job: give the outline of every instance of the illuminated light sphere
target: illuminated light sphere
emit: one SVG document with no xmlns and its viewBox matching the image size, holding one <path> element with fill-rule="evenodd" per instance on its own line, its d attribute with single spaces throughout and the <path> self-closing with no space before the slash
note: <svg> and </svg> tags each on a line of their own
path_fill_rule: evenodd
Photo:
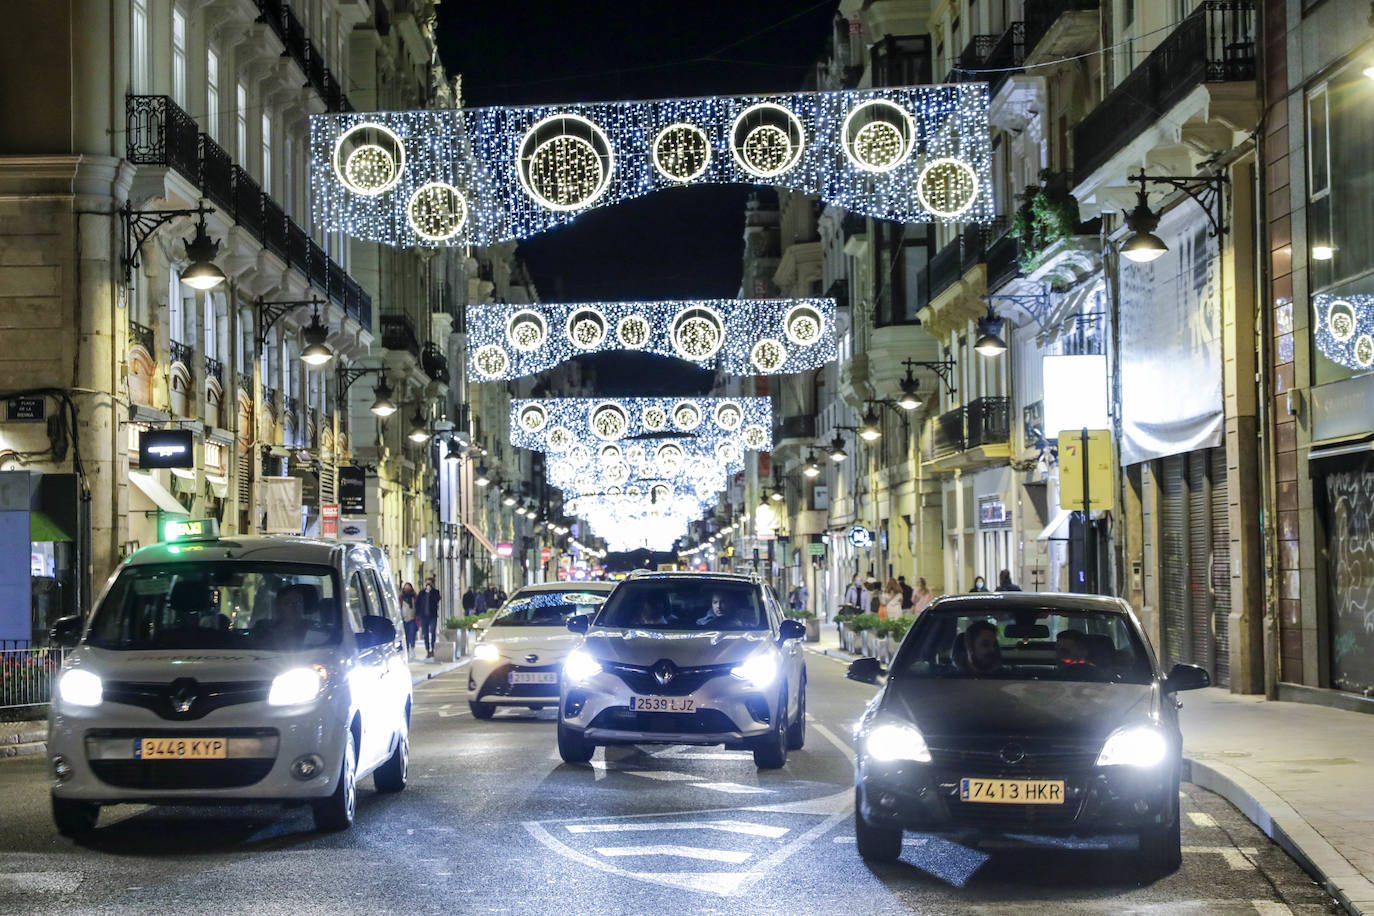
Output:
<svg viewBox="0 0 1374 916">
<path fill-rule="evenodd" d="M 623 457 L 621 449 L 617 446 L 613 444 L 608 444 L 599 449 L 599 458 L 604 463 L 609 463 L 620 462 Z"/>
<path fill-rule="evenodd" d="M 454 186 L 441 182 L 432 182 L 420 186 L 411 196 L 407 205 L 407 219 L 412 229 L 420 238 L 430 241 L 444 241 L 457 235 L 466 223 L 468 212 L 467 204 L 460 192 Z"/>
<path fill-rule="evenodd" d="M 604 472 L 607 479 L 616 484 L 622 484 L 629 478 L 629 469 L 625 464 L 617 462 L 607 466 Z"/>
<path fill-rule="evenodd" d="M 565 458 L 554 461 L 550 465 L 550 478 L 557 484 L 570 482 L 576 477 L 576 468 L 573 462 Z"/>
<path fill-rule="evenodd" d="M 725 326 L 722 317 L 713 309 L 702 306 L 694 306 L 679 312 L 673 319 L 670 335 L 674 349 L 684 359 L 699 362 L 714 356 L 725 343 Z"/>
<path fill-rule="evenodd" d="M 572 211 L 591 205 L 607 190 L 614 166 L 611 143 L 600 126 L 580 115 L 561 113 L 546 118 L 531 127 L 522 140 L 519 150 L 519 178 L 526 192 L 539 204 L 553 211 Z"/>
<path fill-rule="evenodd" d="M 663 484 L 656 484 L 650 489 L 651 502 L 657 502 L 662 501 L 667 499 L 671 493 L 669 487 Z"/>
<path fill-rule="evenodd" d="M 711 149 L 709 139 L 704 130 L 694 124 L 676 123 L 663 128 L 655 136 L 651 145 L 652 162 L 657 171 L 667 179 L 677 182 L 689 182 L 704 174 L 709 164 Z"/>
<path fill-rule="evenodd" d="M 586 446 L 578 444 L 571 447 L 566 450 L 566 458 L 578 466 L 584 466 L 590 459 L 590 452 Z"/>
<path fill-rule="evenodd" d="M 873 173 L 888 172 L 900 166 L 911 154 L 915 145 L 915 127 L 910 113 L 899 105 L 883 99 L 870 99 L 854 107 L 845 118 L 841 130 L 843 151 L 850 162 L 860 170 Z"/>
<path fill-rule="evenodd" d="M 1332 302 L 1327 311 L 1327 326 L 1333 338 L 1340 343 L 1350 340 L 1354 335 L 1358 324 L 1354 307 L 1349 301 L 1342 299 L 1337 299 Z"/>
<path fill-rule="evenodd" d="M 353 126 L 341 134 L 334 147 L 333 164 L 336 176 L 346 189 L 361 196 L 374 197 L 383 194 L 395 186 L 401 178 L 405 168 L 405 148 L 397 135 L 385 126 L 371 122 L 364 122 Z"/>
<path fill-rule="evenodd" d="M 641 466 L 645 464 L 647 459 L 647 455 L 645 450 L 642 446 L 636 445 L 629 448 L 626 453 L 626 457 L 629 462 L 634 465 Z"/>
<path fill-rule="evenodd" d="M 728 431 L 732 431 L 738 428 L 743 419 L 743 410 L 737 402 L 726 402 L 719 405 L 716 409 L 714 417 L 717 426 Z"/>
<path fill-rule="evenodd" d="M 625 488 L 625 496 L 629 498 L 634 498 L 642 495 L 641 489 L 637 486 L 632 485 Z"/>
<path fill-rule="evenodd" d="M 556 451 L 562 451 L 567 449 L 573 444 L 575 440 L 572 434 L 566 427 L 560 426 L 556 426 L 547 433 L 546 440 L 550 448 Z"/>
<path fill-rule="evenodd" d="M 655 454 L 655 463 L 667 477 L 677 474 L 681 470 L 684 457 L 683 449 L 678 445 L 671 443 L 666 443 L 658 448 Z"/>
<path fill-rule="evenodd" d="M 933 215 L 944 218 L 956 217 L 972 207 L 978 197 L 979 185 L 978 176 L 972 166 L 959 159 L 950 157 L 932 160 L 923 167 L 917 179 L 917 194 L 923 206 Z"/>
<path fill-rule="evenodd" d="M 635 350 L 643 348 L 649 341 L 651 330 L 649 323 L 644 317 L 635 314 L 621 318 L 616 326 L 616 338 L 624 348 Z"/>
<path fill-rule="evenodd" d="M 751 350 L 750 357 L 751 363 L 761 372 L 767 373 L 776 371 L 785 363 L 787 356 L 787 350 L 781 342 L 772 338 L 763 338 L 756 343 Z"/>
<path fill-rule="evenodd" d="M 597 308 L 580 308 L 571 313 L 568 319 L 566 331 L 570 343 L 579 350 L 593 350 L 600 346 L 606 335 L 607 325 L 605 317 Z"/>
<path fill-rule="evenodd" d="M 692 401 L 683 401 L 675 404 L 672 410 L 673 422 L 680 430 L 689 431 L 696 429 L 701 421 L 701 409 Z"/>
<path fill-rule="evenodd" d="M 590 424 L 592 433 L 602 440 L 611 440 L 618 439 L 625 435 L 628 428 L 628 418 L 623 408 L 615 404 L 607 403 L 598 406 L 592 410 Z"/>
<path fill-rule="evenodd" d="M 1374 364 L 1374 337 L 1368 334 L 1363 334 L 1356 338 L 1352 349 L 1354 360 L 1360 368 L 1368 368 Z"/>
<path fill-rule="evenodd" d="M 501 377 L 507 370 L 510 364 L 510 357 L 502 347 L 495 345 L 488 345 L 479 349 L 474 358 L 474 365 L 478 373 L 483 377 L 493 379 Z"/>
<path fill-rule="evenodd" d="M 547 339 L 547 326 L 543 316 L 533 310 L 522 310 L 512 315 L 506 325 L 506 339 L 515 349 L 524 352 L 534 352 L 544 345 Z"/>
<path fill-rule="evenodd" d="M 660 431 L 666 428 L 668 421 L 668 413 L 663 407 L 652 405 L 644 409 L 642 415 L 642 421 L 645 428 L 651 431 Z"/>
<path fill-rule="evenodd" d="M 544 428 L 547 423 L 547 411 L 541 406 L 537 404 L 527 404 L 519 411 L 518 421 L 523 429 L 529 432 L 538 432 Z"/>
<path fill-rule="evenodd" d="M 743 438 L 745 443 L 748 448 L 756 450 L 763 447 L 767 439 L 767 433 L 763 426 L 756 424 L 750 424 L 743 429 Z"/>
<path fill-rule="evenodd" d="M 723 463 L 730 463 L 735 461 L 740 457 L 738 449 L 733 445 L 729 443 L 722 443 L 716 447 L 716 457 Z"/>
<path fill-rule="evenodd" d="M 748 107 L 737 116 L 731 129 L 731 152 L 740 168 L 750 175 L 761 178 L 775 177 L 789 171 L 801 158 L 805 136 L 803 127 L 796 115 L 780 104 L 765 102 Z"/>
<path fill-rule="evenodd" d="M 789 310 L 784 319 L 784 332 L 790 341 L 800 346 L 810 346 L 820 341 L 825 330 L 825 321 L 819 310 L 810 305 L 800 304 Z"/>
</svg>

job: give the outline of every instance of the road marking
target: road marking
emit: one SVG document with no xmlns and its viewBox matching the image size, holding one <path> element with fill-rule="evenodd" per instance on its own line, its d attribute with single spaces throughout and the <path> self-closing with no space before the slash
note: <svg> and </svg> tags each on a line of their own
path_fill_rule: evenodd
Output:
<svg viewBox="0 0 1374 916">
<path fill-rule="evenodd" d="M 735 760 L 752 760 L 751 752 L 729 751 L 688 751 L 684 746 L 678 745 L 663 750 L 652 752 L 651 756 L 657 759 L 686 760 L 694 761 Z"/>
<path fill-rule="evenodd" d="M 626 770 L 625 772 L 629 775 L 659 781 L 669 782 L 682 781 L 691 781 L 701 778 L 692 775 L 671 771 Z"/>
<path fill-rule="evenodd" d="M 1209 814 L 1201 812 L 1188 812 L 1188 816 L 1194 825 L 1201 827 L 1218 827 L 1217 823 Z"/>
<path fill-rule="evenodd" d="M 739 865 L 752 857 L 753 853 L 745 851 L 713 849 L 666 844 L 628 847 L 602 847 L 595 850 L 599 855 L 610 857 L 641 856 L 671 856 L 703 861 L 719 861 Z"/>
<path fill-rule="evenodd" d="M 733 782 L 697 782 L 691 784 L 691 788 L 699 788 L 734 794 L 773 794 L 774 790 L 755 786 L 749 786 Z"/>
<path fill-rule="evenodd" d="M 1293 911 L 1285 904 L 1279 901 L 1263 900 L 1252 900 L 1251 904 L 1260 916 L 1292 916 Z"/>
<path fill-rule="evenodd" d="M 822 735 L 844 754 L 852 765 L 855 759 L 855 753 L 852 747 L 848 743 L 843 741 L 827 728 L 819 722 L 808 716 L 810 727 Z"/>
<path fill-rule="evenodd" d="M 1221 855 L 1232 870 L 1250 870 L 1256 867 L 1250 857 L 1257 856 L 1257 849 L 1253 847 L 1218 847 L 1196 846 L 1182 846 L 1182 853 L 1207 853 Z"/>
<path fill-rule="evenodd" d="M 577 834 L 670 830 L 711 830 L 729 833 L 778 839 L 789 832 L 790 828 L 765 825 L 733 820 L 721 820 L 705 822 L 647 823 L 577 824 L 566 825 L 567 831 Z"/>
<path fill-rule="evenodd" d="M 8 893 L 31 894 L 68 894 L 76 891 L 82 880 L 81 872 L 65 871 L 48 871 L 46 872 L 22 872 L 0 873 L 0 889 Z"/>
</svg>

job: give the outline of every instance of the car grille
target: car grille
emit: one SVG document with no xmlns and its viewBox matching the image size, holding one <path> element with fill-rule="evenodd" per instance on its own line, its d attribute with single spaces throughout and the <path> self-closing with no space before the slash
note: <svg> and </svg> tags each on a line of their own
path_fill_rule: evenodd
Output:
<svg viewBox="0 0 1374 916">
<path fill-rule="evenodd" d="M 1031 776 L 1055 777 L 1093 769 L 1102 746 L 1102 740 L 1078 741 L 1029 737 L 1001 737 L 993 739 L 954 739 L 933 737 L 927 739 L 933 765 L 942 770 L 958 771 L 958 776 L 1003 775 L 1010 777 Z"/>
<path fill-rule="evenodd" d="M 951 797 L 947 797 L 946 801 L 951 818 L 956 821 L 971 824 L 999 825 L 1006 827 L 1062 826 L 1075 822 L 1083 802 L 1083 793 L 1070 790 L 1070 797 L 1063 805 L 1022 805 L 964 802 L 959 799 L 957 784 Z"/>
<path fill-rule="evenodd" d="M 187 677 L 168 683 L 151 683 L 120 681 L 109 681 L 104 684 L 103 701 L 139 707 L 150 710 L 162 718 L 175 721 L 192 721 L 202 718 L 214 710 L 238 704 L 266 701 L 270 690 L 270 682 L 264 681 L 201 683 Z M 191 697 L 191 703 L 185 712 L 178 712 L 173 700 Z"/>
<path fill-rule="evenodd" d="M 659 682 L 654 673 L 654 669 L 660 662 L 647 666 L 602 661 L 603 669 L 619 677 L 631 691 L 638 695 L 683 696 L 691 694 L 713 678 L 729 674 L 735 664 L 722 664 L 692 667 L 673 667 L 673 678 L 665 684 Z"/>
<path fill-rule="evenodd" d="M 735 724 L 723 713 L 717 710 L 707 709 L 689 713 L 666 713 L 633 711 L 626 707 L 614 707 L 603 711 L 595 717 L 588 727 L 594 729 L 602 729 L 651 733 L 720 733 L 737 731 Z"/>
<path fill-rule="evenodd" d="M 481 689 L 478 693 L 479 697 L 494 696 L 514 698 L 529 697 L 548 697 L 559 693 L 559 684 L 509 684 L 509 676 L 511 672 L 533 673 L 560 673 L 560 665 L 533 666 L 502 665 L 492 670 L 484 682 Z"/>
</svg>

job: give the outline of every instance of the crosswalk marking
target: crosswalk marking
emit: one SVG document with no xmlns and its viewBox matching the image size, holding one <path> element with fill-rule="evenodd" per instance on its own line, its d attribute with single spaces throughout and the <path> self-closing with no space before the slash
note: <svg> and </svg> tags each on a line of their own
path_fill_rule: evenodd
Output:
<svg viewBox="0 0 1374 916">
<path fill-rule="evenodd" d="M 737 834 L 778 839 L 788 833 L 790 828 L 730 820 L 655 823 L 565 824 L 569 832 L 577 834 L 674 830 L 709 830 Z"/>
<path fill-rule="evenodd" d="M 1188 816 L 1194 825 L 1201 827 L 1218 827 L 1217 823 L 1209 814 L 1202 812 L 1188 812 Z"/>
<path fill-rule="evenodd" d="M 739 865 L 753 856 L 752 852 L 664 844 L 627 847 L 604 847 L 594 849 L 598 854 L 608 857 L 643 856 L 670 856 L 705 861 L 716 861 Z"/>
</svg>

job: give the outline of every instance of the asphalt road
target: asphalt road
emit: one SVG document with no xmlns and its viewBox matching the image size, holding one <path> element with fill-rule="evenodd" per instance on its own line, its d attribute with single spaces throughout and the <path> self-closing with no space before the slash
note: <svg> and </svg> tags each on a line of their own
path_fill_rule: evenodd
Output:
<svg viewBox="0 0 1374 916">
<path fill-rule="evenodd" d="M 382 796 L 363 788 L 355 828 L 343 834 L 315 834 L 307 809 L 116 808 L 103 810 L 98 831 L 78 845 L 57 835 L 50 822 L 42 757 L 0 762 L 0 913 L 503 913 L 526 914 L 639 913 L 1086 913 L 1338 913 L 1299 867 L 1222 798 L 1184 784 L 1183 868 L 1166 879 L 1138 887 L 1125 864 L 1130 852 L 977 848 L 908 835 L 900 864 L 870 868 L 858 858 L 853 841 L 851 770 L 847 734 L 873 689 L 843 679 L 841 662 L 811 653 L 808 742 L 782 771 L 759 773 L 747 754 L 714 748 L 627 748 L 598 753 L 590 766 L 564 766 L 554 747 L 553 711 L 510 713 L 480 723 L 467 714 L 463 669 L 417 687 L 410 786 L 400 795 Z"/>
</svg>

